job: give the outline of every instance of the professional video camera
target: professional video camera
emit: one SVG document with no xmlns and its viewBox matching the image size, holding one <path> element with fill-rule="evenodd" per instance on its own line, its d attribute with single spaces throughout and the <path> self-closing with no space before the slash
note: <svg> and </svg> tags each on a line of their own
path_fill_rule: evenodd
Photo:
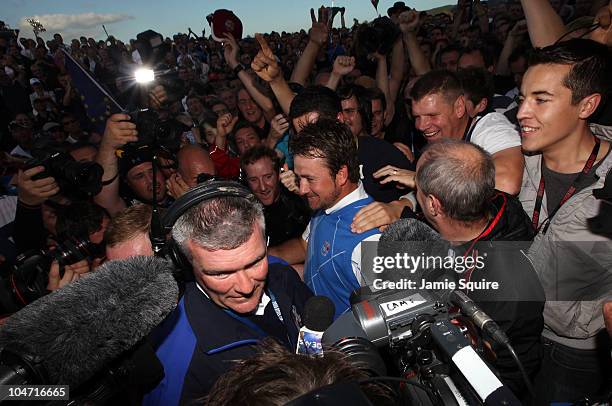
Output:
<svg viewBox="0 0 612 406">
<path fill-rule="evenodd" d="M 510 390 L 506 388 L 474 350 L 465 334 L 468 329 L 459 326 L 458 313 L 449 312 L 449 303 L 458 307 L 479 326 L 496 337 L 500 332 L 493 321 L 475 306 L 460 290 L 442 295 L 431 291 L 387 291 L 369 292 L 364 300 L 356 299 L 351 311 L 342 315 L 325 331 L 322 341 L 324 347 L 337 349 L 345 353 L 358 364 L 377 359 L 374 346 L 386 354 L 384 358 L 395 363 L 389 370 L 395 370 L 407 383 L 405 396 L 421 405 L 498 404 L 498 400 L 510 405 L 520 404 Z M 365 365 L 364 369 L 372 371 L 382 370 L 375 362 L 372 367 Z"/>
<path fill-rule="evenodd" d="M 62 193 L 70 195 L 78 195 L 93 196 L 99 193 L 102 187 L 103 168 L 99 164 L 92 162 L 76 162 L 72 156 L 65 152 L 52 146 L 41 146 L 33 148 L 32 154 L 34 158 L 26 162 L 25 168 L 28 169 L 38 166 L 45 166 L 44 171 L 32 177 L 33 180 L 42 179 L 48 177 L 54 177 Z"/>
<path fill-rule="evenodd" d="M 100 257 L 105 253 L 102 245 L 93 243 L 87 239 L 72 238 L 57 245 L 54 249 L 44 250 L 30 250 L 18 256 L 13 269 L 5 269 L 0 278 L 0 314 L 8 314 L 13 313 L 28 304 L 47 294 L 48 274 L 52 261 L 57 260 L 60 266 L 71 265 L 84 259 Z"/>
</svg>

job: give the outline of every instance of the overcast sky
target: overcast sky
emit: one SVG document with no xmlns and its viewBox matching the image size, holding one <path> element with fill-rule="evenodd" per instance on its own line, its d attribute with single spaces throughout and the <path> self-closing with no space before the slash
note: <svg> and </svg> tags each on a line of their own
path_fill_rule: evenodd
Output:
<svg viewBox="0 0 612 406">
<path fill-rule="evenodd" d="M 332 2 L 297 0 L 177 0 L 162 1 L 154 0 L 104 0 L 100 1 L 52 0 L 0 0 L 3 9 L 0 18 L 13 28 L 20 28 L 23 32 L 20 36 L 33 37 L 32 29 L 25 20 L 32 17 L 39 19 L 48 31 L 40 35 L 48 39 L 57 31 L 64 36 L 65 42 L 82 35 L 99 39 L 107 38 L 102 27 L 104 23 L 109 34 L 124 41 L 135 38 L 138 33 L 150 28 L 166 36 L 171 36 L 179 32 L 187 32 L 188 26 L 199 35 L 204 28 L 207 36 L 210 30 L 204 16 L 222 8 L 230 9 L 242 19 L 245 35 L 251 35 L 256 32 L 283 31 L 296 31 L 302 28 L 308 29 L 310 25 L 309 8 L 322 5 L 331 6 Z M 370 21 L 378 15 L 369 0 L 345 0 L 333 2 L 334 6 L 346 7 L 346 23 L 350 27 L 354 18 Z M 414 0 L 405 2 L 408 6 L 424 10 L 451 3 L 447 0 Z M 387 10 L 395 1 L 381 1 L 378 8 L 381 15 L 386 15 Z M 339 26 L 339 17 L 337 17 L 335 26 Z"/>
</svg>

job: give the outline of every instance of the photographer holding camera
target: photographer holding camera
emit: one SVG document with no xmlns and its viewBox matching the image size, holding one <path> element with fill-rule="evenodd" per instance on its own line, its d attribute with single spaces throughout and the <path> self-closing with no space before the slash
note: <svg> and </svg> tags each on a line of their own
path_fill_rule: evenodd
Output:
<svg viewBox="0 0 612 406">
<path fill-rule="evenodd" d="M 164 176 L 161 171 L 157 171 L 155 179 L 152 174 L 153 170 L 152 153 L 146 146 L 137 147 L 132 145 L 123 149 L 123 156 L 119 158 L 116 151 L 130 143 L 136 143 L 139 139 L 136 124 L 130 121 L 130 115 L 121 113 L 112 115 L 107 121 L 106 127 L 96 160 L 104 169 L 103 186 L 102 191 L 93 198 L 95 202 L 106 209 L 112 217 L 127 207 L 127 202 L 120 196 L 120 186 L 123 181 L 135 199 L 148 203 L 152 202 L 154 183 L 156 188 L 157 203 L 163 203 L 168 201 Z"/>
</svg>

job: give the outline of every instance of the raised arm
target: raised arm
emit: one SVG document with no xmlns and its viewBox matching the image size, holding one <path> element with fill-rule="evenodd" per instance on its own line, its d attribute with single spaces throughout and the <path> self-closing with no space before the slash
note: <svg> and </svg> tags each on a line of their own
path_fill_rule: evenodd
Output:
<svg viewBox="0 0 612 406">
<path fill-rule="evenodd" d="M 504 76 L 512 74 L 509 67 L 509 57 L 519 44 L 522 36 L 527 30 L 527 25 L 525 19 L 517 22 L 508 35 L 505 42 L 501 53 L 496 66 L 496 74 Z"/>
<path fill-rule="evenodd" d="M 414 10 L 410 10 L 402 13 L 399 17 L 399 26 L 401 31 L 402 31 L 404 43 L 408 52 L 410 62 L 414 70 L 416 75 L 420 76 L 430 71 L 432 69 L 429 61 L 422 51 L 416 37 L 416 32 L 418 29 L 420 21 L 418 12 Z"/>
<path fill-rule="evenodd" d="M 404 48 L 402 39 L 400 36 L 396 41 L 393 47 L 391 55 L 391 62 L 389 82 L 389 95 L 392 103 L 390 104 L 394 106 L 397 95 L 401 86 L 403 80 L 404 62 Z"/>
<path fill-rule="evenodd" d="M 94 198 L 94 202 L 107 210 L 112 217 L 122 210 L 126 207 L 125 203 L 121 198 L 119 194 L 119 175 L 118 160 L 115 150 L 129 142 L 134 142 L 138 140 L 136 126 L 135 124 L 129 121 L 130 116 L 126 114 L 113 114 L 107 121 L 105 130 L 96 159 L 96 162 L 104 168 L 103 183 L 112 180 L 109 184 L 105 184 L 100 192 Z"/>
<path fill-rule="evenodd" d="M 332 90 L 336 90 L 342 77 L 353 71 L 355 68 L 355 57 L 341 55 L 336 58 L 333 65 L 333 68 L 326 86 Z"/>
<path fill-rule="evenodd" d="M 328 19 L 327 10 L 322 6 L 318 11 L 319 16 L 318 20 L 315 18 L 314 9 L 310 9 L 312 26 L 309 32 L 309 40 L 292 73 L 290 81 L 305 86 L 306 81 L 314 66 L 318 52 L 324 46 L 328 39 L 329 32 L 328 25 Z"/>
<path fill-rule="evenodd" d="M 276 112 L 272 100 L 262 93 L 255 85 L 254 78 L 247 72 L 243 69 L 238 71 L 237 76 L 240 80 L 249 94 L 262 110 L 267 121 L 269 121 L 275 116 Z M 224 56 L 226 61 L 232 70 L 233 72 L 240 65 L 239 60 L 239 46 L 232 34 L 226 32 L 225 39 L 228 41 L 224 43 Z"/>
<path fill-rule="evenodd" d="M 532 45 L 535 47 L 543 47 L 554 44 L 565 32 L 565 28 L 562 19 L 553 8 L 549 0 L 521 0 L 521 4 L 526 18 L 528 30 Z"/>
<path fill-rule="evenodd" d="M 257 33 L 255 36 L 261 48 L 251 63 L 252 68 L 258 76 L 270 84 L 273 92 L 285 114 L 288 114 L 291 103 L 295 95 L 283 77 L 280 69 L 273 53 L 269 46 L 261 34 Z"/>
</svg>

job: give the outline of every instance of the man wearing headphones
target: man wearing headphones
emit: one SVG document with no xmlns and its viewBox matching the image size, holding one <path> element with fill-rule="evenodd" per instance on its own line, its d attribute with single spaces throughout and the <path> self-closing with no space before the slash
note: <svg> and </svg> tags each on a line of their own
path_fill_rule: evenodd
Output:
<svg viewBox="0 0 612 406">
<path fill-rule="evenodd" d="M 312 294 L 293 269 L 278 263 L 269 263 L 266 244 L 264 215 L 262 207 L 250 193 L 235 183 L 211 181 L 202 184 L 187 192 L 169 209 L 165 219 L 169 223 L 176 219 L 172 228 L 172 236 L 175 244 L 193 268 L 194 281 L 186 283 L 185 292 L 176 309 L 153 335 L 158 357 L 164 366 L 166 376 L 155 389 L 146 395 L 143 405 L 162 405 L 183 404 L 200 398 L 208 392 L 219 376 L 234 366 L 233 361 L 250 357 L 256 353 L 254 346 L 264 337 L 270 336 L 289 349 L 295 348 L 301 315 L 306 301 Z"/>
</svg>

